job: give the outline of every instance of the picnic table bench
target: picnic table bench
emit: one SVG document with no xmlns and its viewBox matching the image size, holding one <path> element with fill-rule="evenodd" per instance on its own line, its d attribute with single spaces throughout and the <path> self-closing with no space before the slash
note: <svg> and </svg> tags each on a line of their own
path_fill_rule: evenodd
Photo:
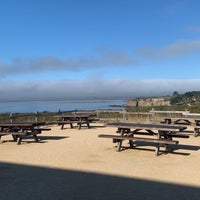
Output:
<svg viewBox="0 0 200 200">
<path fill-rule="evenodd" d="M 200 119 L 192 118 L 186 118 L 178 117 L 180 118 L 170 117 L 166 117 L 162 119 L 163 120 L 159 122 L 163 124 L 176 125 L 186 125 L 188 129 L 191 128 L 193 129 L 193 131 L 187 130 L 188 133 L 193 133 L 196 137 L 200 135 Z"/>
<path fill-rule="evenodd" d="M 21 144 L 23 138 L 24 139 L 33 138 L 37 143 L 39 140 L 37 136 L 37 135 L 42 133 L 42 131 L 48 131 L 52 129 L 48 128 L 43 128 L 39 127 L 46 124 L 44 122 L 36 123 L 24 122 L 26 123 L 0 123 L 0 140 L 2 136 L 10 135 L 12 136 L 14 141 L 16 141 L 18 145 Z"/>
<path fill-rule="evenodd" d="M 117 127 L 117 133 L 120 133 L 120 135 L 102 134 L 99 135 L 100 138 L 112 138 L 114 143 L 117 143 L 117 151 L 121 151 L 122 147 L 122 143 L 124 140 L 128 140 L 131 148 L 135 147 L 136 143 L 140 142 L 148 144 L 152 144 L 156 147 L 155 150 L 155 154 L 157 157 L 160 153 L 160 147 L 165 147 L 165 149 L 166 153 L 169 149 L 169 145 L 176 145 L 180 142 L 176 140 L 173 140 L 173 138 L 189 138 L 189 135 L 184 134 L 180 133 L 187 127 L 179 126 L 167 126 L 151 124 L 140 124 L 128 123 L 124 122 L 126 123 L 108 123 L 107 126 L 112 126 Z M 146 137 L 137 137 L 134 135 L 143 135 Z M 133 129 L 132 131 L 130 130 Z"/>
</svg>

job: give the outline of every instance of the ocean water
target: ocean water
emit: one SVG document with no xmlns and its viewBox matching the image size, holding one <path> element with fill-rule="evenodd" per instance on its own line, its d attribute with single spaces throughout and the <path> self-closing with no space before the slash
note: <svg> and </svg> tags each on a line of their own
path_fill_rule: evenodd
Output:
<svg viewBox="0 0 200 200">
<path fill-rule="evenodd" d="M 31 100 L 5 101 L 0 101 L 0 113 L 14 113 L 35 112 L 41 112 L 45 111 L 52 112 L 56 112 L 60 110 L 62 111 L 81 110 L 87 110 L 108 109 L 122 109 L 122 107 L 112 107 L 109 105 L 124 105 L 127 99 L 123 98 L 113 98 L 111 99 L 77 99 L 47 100 Z"/>
</svg>

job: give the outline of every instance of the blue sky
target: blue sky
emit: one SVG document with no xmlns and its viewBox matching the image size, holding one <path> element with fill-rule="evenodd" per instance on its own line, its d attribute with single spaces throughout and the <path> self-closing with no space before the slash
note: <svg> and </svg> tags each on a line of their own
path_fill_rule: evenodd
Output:
<svg viewBox="0 0 200 200">
<path fill-rule="evenodd" d="M 0 22 L 1 26 L 0 43 L 0 85 L 1 98 L 60 97 L 101 96 L 126 96 L 130 97 L 164 95 L 171 95 L 175 90 L 181 93 L 194 90 L 200 90 L 199 66 L 200 60 L 200 14 L 199 10 L 200 1 L 195 0 L 100 0 L 3 0 L 0 3 Z"/>
</svg>

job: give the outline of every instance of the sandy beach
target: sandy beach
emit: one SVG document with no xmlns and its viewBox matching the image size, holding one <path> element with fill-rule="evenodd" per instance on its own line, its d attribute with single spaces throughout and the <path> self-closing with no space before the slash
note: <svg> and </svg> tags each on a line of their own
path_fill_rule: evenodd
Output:
<svg viewBox="0 0 200 200">
<path fill-rule="evenodd" d="M 43 132 L 40 136 L 41 141 L 37 143 L 32 140 L 26 140 L 20 145 L 10 141 L 13 137 L 9 136 L 2 137 L 3 143 L 0 144 L 0 183 L 1 199 L 86 199 L 162 199 L 199 199 L 200 193 L 200 137 L 195 137 L 191 135 L 189 139 L 179 139 L 179 146 L 171 153 L 155 156 L 153 146 L 143 146 L 136 149 L 128 149 L 120 152 L 116 152 L 115 145 L 111 139 L 98 138 L 98 134 L 112 134 L 116 132 L 116 128 L 110 127 L 106 127 L 101 123 L 95 123 L 90 130 L 84 127 L 80 130 L 67 128 L 61 131 L 60 126 L 55 125 L 51 126 L 51 131 Z"/>
</svg>

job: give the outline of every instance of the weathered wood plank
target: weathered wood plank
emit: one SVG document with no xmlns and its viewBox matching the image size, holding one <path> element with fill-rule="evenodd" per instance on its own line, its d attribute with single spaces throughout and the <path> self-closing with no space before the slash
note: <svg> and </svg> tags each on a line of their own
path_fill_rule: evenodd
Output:
<svg viewBox="0 0 200 200">
<path fill-rule="evenodd" d="M 108 138 L 120 140 L 130 140 L 134 141 L 149 142 L 159 144 L 176 144 L 180 143 L 178 141 L 174 141 L 163 139 L 157 139 L 149 138 L 133 137 L 120 136 L 114 135 L 101 134 L 97 137 L 104 138 Z"/>
</svg>

